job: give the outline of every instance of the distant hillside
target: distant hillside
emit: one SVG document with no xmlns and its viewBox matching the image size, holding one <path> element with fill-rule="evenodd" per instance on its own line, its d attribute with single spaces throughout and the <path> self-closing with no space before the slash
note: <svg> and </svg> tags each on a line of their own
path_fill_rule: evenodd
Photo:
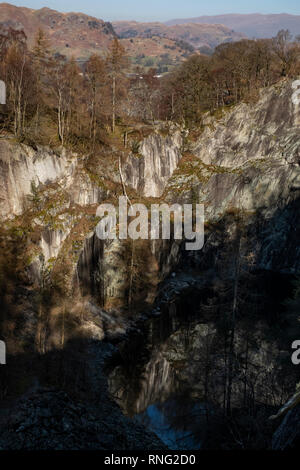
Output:
<svg viewBox="0 0 300 470">
<path fill-rule="evenodd" d="M 175 66 L 186 59 L 190 55 L 195 53 L 193 46 L 184 42 L 158 36 L 146 37 L 140 37 L 139 36 L 132 38 L 125 38 L 120 40 L 132 62 L 133 66 L 141 67 L 144 69 L 155 68 L 160 75 L 171 70 Z"/>
<path fill-rule="evenodd" d="M 212 16 L 202 16 L 195 18 L 171 20 L 165 23 L 168 26 L 180 25 L 188 23 L 203 24 L 221 24 L 236 31 L 238 31 L 246 35 L 251 38 L 269 38 L 275 36 L 280 29 L 289 29 L 292 34 L 296 35 L 300 34 L 300 15 L 278 14 L 270 14 L 266 15 L 256 13 L 258 14 L 232 14 Z"/>
<path fill-rule="evenodd" d="M 182 41 L 189 44 L 198 49 L 203 48 L 208 50 L 214 48 L 221 43 L 239 40 L 244 36 L 240 33 L 237 33 L 231 29 L 219 24 L 197 24 L 193 23 L 168 26 L 162 23 L 140 23 L 133 21 L 121 21 L 119 22 L 114 22 L 113 25 L 116 32 L 121 38 L 134 38 L 138 37 L 143 38 L 149 38 L 156 36 L 172 39 L 176 41 Z"/>
<path fill-rule="evenodd" d="M 84 59 L 96 52 L 100 52 L 106 50 L 115 33 L 111 24 L 87 15 L 80 13 L 62 13 L 46 8 L 38 10 L 14 6 L 6 3 L 0 3 L 0 23 L 20 30 L 24 30 L 27 36 L 29 45 L 32 45 L 36 33 L 39 28 L 43 29 L 46 33 L 50 40 L 52 48 L 68 57 L 73 56 L 78 59 Z"/>
<path fill-rule="evenodd" d="M 78 60 L 85 60 L 93 53 L 104 55 L 110 43 L 116 34 L 111 23 L 80 13 L 62 13 L 46 8 L 38 10 L 14 6 L 3 2 L 0 6 L 0 23 L 18 30 L 24 30 L 27 36 L 29 47 L 33 44 L 35 35 L 39 28 L 43 29 L 50 41 L 51 49 L 68 57 L 72 56 Z M 151 35 L 138 36 L 125 34 L 121 41 L 134 65 L 147 69 L 155 66 L 160 74 L 166 72 L 195 51 L 190 44 L 167 37 Z M 161 28 L 169 29 L 161 23 Z"/>
</svg>

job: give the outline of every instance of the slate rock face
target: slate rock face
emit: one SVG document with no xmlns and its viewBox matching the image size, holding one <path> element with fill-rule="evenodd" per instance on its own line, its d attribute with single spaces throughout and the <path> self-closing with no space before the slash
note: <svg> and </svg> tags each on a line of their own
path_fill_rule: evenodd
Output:
<svg viewBox="0 0 300 470">
<path fill-rule="evenodd" d="M 140 155 L 136 156 L 132 154 L 128 158 L 124 168 L 125 178 L 126 183 L 134 188 L 142 195 L 146 197 L 161 197 L 169 179 L 177 167 L 182 156 L 181 153 L 183 142 L 183 137 L 180 129 L 176 129 L 168 136 L 164 137 L 158 133 L 152 134 L 141 142 L 140 147 Z"/>
<path fill-rule="evenodd" d="M 281 424 L 277 430 L 274 434 L 272 442 L 272 448 L 275 450 L 282 450 L 299 449 L 300 441 L 300 406 L 299 406 L 289 411 L 285 417 Z"/>
<path fill-rule="evenodd" d="M 76 159 L 69 156 L 65 150 L 58 154 L 49 149 L 40 147 L 35 149 L 25 145 L 15 144 L 7 140 L 0 141 L 0 217 L 11 217 L 22 213 L 26 196 L 31 194 L 32 183 L 38 186 L 42 184 L 49 184 L 59 181 L 65 184 L 66 187 L 70 184 L 71 178 L 75 171 L 76 165 Z"/>
<path fill-rule="evenodd" d="M 204 121 L 204 131 L 190 149 L 192 159 L 183 163 L 170 179 L 166 189 L 166 198 L 173 202 L 187 203 L 193 200 L 205 204 L 205 222 L 217 221 L 224 217 L 228 211 L 239 210 L 248 218 L 252 231 L 251 237 L 259 264 L 259 268 L 295 273 L 300 270 L 299 226 L 298 217 L 300 206 L 300 105 L 295 105 L 292 100 L 293 90 L 291 81 L 284 81 L 265 90 L 256 104 L 242 103 L 226 113 L 219 121 L 207 115 Z"/>
<path fill-rule="evenodd" d="M 214 164 L 225 167 L 236 168 L 251 160 L 264 158 L 269 159 L 285 160 L 290 163 L 299 161 L 300 155 L 300 144 L 299 140 L 300 128 L 300 105 L 295 105 L 291 99 L 294 92 L 291 81 L 284 81 L 263 91 L 258 102 L 254 104 L 247 104 L 243 103 L 234 108 L 231 112 L 227 112 L 219 122 L 211 120 L 206 127 L 201 137 L 194 147 L 194 154 L 206 164 Z"/>
</svg>

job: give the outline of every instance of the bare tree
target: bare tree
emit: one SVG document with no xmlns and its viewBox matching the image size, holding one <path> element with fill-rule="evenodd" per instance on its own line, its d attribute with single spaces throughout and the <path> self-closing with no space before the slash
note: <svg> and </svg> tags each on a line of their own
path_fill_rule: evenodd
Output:
<svg viewBox="0 0 300 470">
<path fill-rule="evenodd" d="M 111 81 L 112 99 L 112 131 L 114 134 L 115 130 L 118 94 L 120 86 L 122 80 L 125 76 L 125 70 L 128 65 L 128 62 L 124 47 L 120 43 L 116 37 L 110 46 L 106 61 L 109 76 Z"/>
</svg>

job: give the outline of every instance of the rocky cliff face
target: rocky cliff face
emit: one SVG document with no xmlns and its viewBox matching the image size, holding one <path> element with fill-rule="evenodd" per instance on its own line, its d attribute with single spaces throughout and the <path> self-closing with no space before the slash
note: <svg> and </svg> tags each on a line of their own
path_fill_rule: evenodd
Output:
<svg viewBox="0 0 300 470">
<path fill-rule="evenodd" d="M 173 293 L 180 295 L 181 285 L 188 289 L 188 298 L 196 294 L 195 308 L 200 298 L 194 283 L 195 275 L 212 283 L 216 281 L 216 267 L 223 251 L 231 244 L 233 231 L 232 214 L 240 213 L 245 229 L 243 248 L 255 269 L 296 276 L 300 272 L 299 223 L 299 200 L 300 178 L 299 155 L 299 107 L 293 105 L 291 84 L 285 81 L 266 92 L 256 104 L 239 106 L 225 113 L 221 119 L 206 118 L 203 132 L 195 142 L 188 142 L 180 128 L 174 128 L 165 136 L 157 129 L 141 141 L 137 153 L 127 152 L 121 171 L 132 197 L 148 202 L 153 200 L 184 203 L 199 202 L 205 204 L 206 236 L 204 249 L 195 253 L 185 252 L 178 241 L 121 241 L 102 242 L 95 235 L 97 205 L 103 201 L 117 205 L 122 189 L 118 167 L 118 153 L 114 149 L 110 167 L 105 158 L 94 158 L 94 174 L 84 158 L 63 150 L 35 149 L 6 140 L 0 141 L 0 186 L 1 246 L 8 250 L 3 264 L 18 265 L 18 283 L 13 299 L 13 309 L 21 314 L 7 315 L 8 330 L 13 332 L 8 342 L 9 347 L 19 341 L 21 350 L 24 342 L 30 350 L 38 349 L 41 354 L 60 347 L 75 337 L 101 339 L 124 333 L 141 312 L 151 309 L 157 298 L 154 315 L 163 316 L 163 305 L 172 315 Z M 172 368 L 181 367 L 186 360 L 191 377 L 194 371 L 184 340 L 186 332 L 183 328 L 182 333 L 174 331 L 152 355 L 146 369 L 152 383 L 142 391 L 139 408 L 143 408 L 152 394 L 167 393 L 174 377 Z M 214 321 L 188 330 L 196 340 L 190 344 L 192 349 L 201 350 L 199 338 L 206 340 L 208 329 L 215 331 Z M 256 326 L 258 342 L 262 343 L 268 327 L 257 320 Z M 162 282 L 173 272 L 173 283 L 165 283 L 166 296 L 157 295 Z M 154 383 L 156 364 L 161 368 L 161 383 Z M 257 357 L 257 347 L 253 346 L 253 357 L 260 368 L 263 355 Z M 228 262 L 228 280 L 232 281 L 232 265 Z M 276 370 L 276 362 L 272 362 L 271 370 Z M 5 298 L 6 304 L 11 295 L 10 291 Z M 270 339 L 271 355 L 274 342 Z M 8 283 L 7 272 L 2 277 Z M 190 379 L 183 373 L 183 381 Z M 280 352 L 276 343 L 276 354 Z"/>
<path fill-rule="evenodd" d="M 166 199 L 186 201 L 193 199 L 205 204 L 206 221 L 220 220 L 229 211 L 242 211 L 249 224 L 261 231 L 251 237 L 260 267 L 268 269 L 280 269 L 294 273 L 299 271 L 299 226 L 297 214 L 299 210 L 300 178 L 299 154 L 300 150 L 300 107 L 291 103 L 293 90 L 290 82 L 283 82 L 266 91 L 259 101 L 254 105 L 242 104 L 228 112 L 218 121 L 209 117 L 204 120 L 206 125 L 198 141 L 190 146 L 190 154 L 182 160 L 182 164 L 170 180 L 167 190 Z"/>
<path fill-rule="evenodd" d="M 238 168 L 250 161 L 265 159 L 271 159 L 292 164 L 299 163 L 300 156 L 299 139 L 300 117 L 300 106 L 292 103 L 292 96 L 293 92 L 292 83 L 287 81 L 278 84 L 264 91 L 258 102 L 254 104 L 240 104 L 231 112 L 225 113 L 218 123 L 209 117 L 204 119 L 205 129 L 199 140 L 193 147 L 193 153 L 207 165 L 216 165 L 229 168 Z"/>
<path fill-rule="evenodd" d="M 109 243 L 101 243 L 93 233 L 96 223 L 95 217 L 97 205 L 104 201 L 110 200 L 113 204 L 118 205 L 118 195 L 122 194 L 120 172 L 114 168 L 101 167 L 101 160 L 97 165 L 97 178 L 85 169 L 85 160 L 72 152 L 60 149 L 56 151 L 46 148 L 33 148 L 3 139 L 0 143 L 0 215 L 3 220 L 10 221 L 11 225 L 18 224 L 18 217 L 26 218 L 26 226 L 21 230 L 35 230 L 36 234 L 34 243 L 29 239 L 27 245 L 28 257 L 32 260 L 28 268 L 32 282 L 41 282 L 42 271 L 51 271 L 64 252 L 73 259 L 69 277 L 71 290 L 73 281 L 81 281 L 83 292 L 93 293 L 100 305 L 104 305 L 106 299 L 113 303 L 123 304 L 128 288 L 128 246 L 119 242 Z M 174 126 L 167 135 L 162 135 L 159 129 L 151 135 L 141 140 L 139 144 L 139 156 L 129 153 L 120 170 L 126 183 L 144 197 L 161 195 L 170 177 L 180 161 L 183 138 L 182 130 Z M 148 246 L 149 254 L 147 264 L 154 290 L 145 295 L 150 301 L 155 293 L 155 287 L 162 278 L 159 271 L 164 277 L 176 263 L 179 244 L 153 242 Z M 114 191 L 102 179 L 115 181 Z"/>
<path fill-rule="evenodd" d="M 49 149 L 42 148 L 34 149 L 25 145 L 16 144 L 2 140 L 0 144 L 0 215 L 3 217 L 12 217 L 22 213 L 26 204 L 26 196 L 30 195 L 32 190 L 32 184 L 37 186 L 42 185 L 48 185 L 55 182 L 60 182 L 68 189 L 76 168 L 76 158 L 69 156 L 65 150 L 60 154 L 55 153 Z"/>
<path fill-rule="evenodd" d="M 139 147 L 139 155 L 131 154 L 128 158 L 124 167 L 125 182 L 136 190 L 140 194 L 146 197 L 161 197 L 170 177 L 172 176 L 174 171 L 177 167 L 182 156 L 183 144 L 183 138 L 184 132 L 175 128 L 169 135 L 165 137 L 158 133 L 152 134 L 142 142 Z"/>
<path fill-rule="evenodd" d="M 259 101 L 254 105 L 243 104 L 225 114 L 218 120 L 206 117 L 204 130 L 197 142 L 184 145 L 185 134 L 180 128 L 173 126 L 166 136 L 158 129 L 139 143 L 138 154 L 129 153 L 121 169 L 125 183 L 143 197 L 155 197 L 174 202 L 200 202 L 205 204 L 205 218 L 207 222 L 220 220 L 231 210 L 241 210 L 247 219 L 252 247 L 261 268 L 296 273 L 300 265 L 298 208 L 300 182 L 299 159 L 299 133 L 300 109 L 292 103 L 291 96 L 293 91 L 290 82 L 283 82 L 266 91 Z M 39 248 L 45 261 L 57 259 L 66 244 L 76 245 L 72 278 L 80 279 L 89 293 L 94 292 L 98 300 L 109 292 L 109 296 L 122 304 L 128 290 L 128 247 L 118 242 L 111 243 L 100 249 L 93 233 L 93 216 L 99 203 L 110 198 L 112 202 L 118 203 L 114 192 L 84 169 L 84 160 L 64 150 L 56 153 L 49 149 L 35 149 L 4 140 L 0 141 L 0 164 L 1 172 L 0 203 L 1 215 L 5 219 L 20 215 L 33 201 L 32 183 L 40 194 L 34 203 L 39 207 L 34 211 L 33 224 L 40 229 Z M 179 259 L 180 252 L 178 243 L 159 243 L 154 241 L 137 250 L 139 258 L 144 248 L 150 255 L 147 263 L 149 272 L 155 272 L 156 283 L 164 279 Z M 198 259 L 218 243 L 214 234 L 207 229 L 206 245 L 203 251 L 195 254 Z M 101 167 L 101 160 L 98 164 L 98 175 L 108 177 L 108 170 Z M 120 173 L 113 168 L 110 174 L 111 178 L 120 183 Z M 78 229 L 78 224 L 83 215 L 92 222 Z M 41 268 L 41 262 L 36 258 L 34 269 L 35 276 Z M 145 272 L 142 261 L 139 268 Z"/>
</svg>

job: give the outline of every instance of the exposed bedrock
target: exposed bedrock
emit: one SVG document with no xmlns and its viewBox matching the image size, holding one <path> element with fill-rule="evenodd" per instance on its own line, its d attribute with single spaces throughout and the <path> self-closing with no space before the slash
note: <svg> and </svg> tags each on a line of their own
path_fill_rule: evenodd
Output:
<svg viewBox="0 0 300 470">
<path fill-rule="evenodd" d="M 168 202 L 204 202 L 206 222 L 217 223 L 231 211 L 240 209 L 246 217 L 249 247 L 254 253 L 258 269 L 274 270 L 297 275 L 300 264 L 299 231 L 299 201 L 300 179 L 299 154 L 299 107 L 292 104 L 292 83 L 285 81 L 265 91 L 257 103 L 240 105 L 227 112 L 220 120 L 206 118 L 206 125 L 197 142 L 191 143 L 189 156 L 182 151 L 187 147 L 186 135 L 179 126 L 171 126 L 167 135 L 157 129 L 139 143 L 138 154 L 131 153 L 122 164 L 122 172 L 126 183 L 138 191 L 141 196 L 159 197 Z M 64 150 L 57 152 L 44 148 L 35 149 L 6 140 L 0 141 L 0 209 L 2 217 L 7 218 L 21 213 L 32 192 L 33 182 L 48 202 L 54 201 L 49 211 L 48 207 L 33 220 L 41 233 L 38 245 L 45 262 L 58 257 L 67 242 L 74 247 L 72 279 L 79 280 L 85 293 L 91 295 L 103 306 L 106 302 L 120 308 L 131 295 L 146 300 L 150 305 L 155 297 L 156 287 L 176 266 L 182 253 L 178 241 L 152 241 L 138 242 L 134 250 L 130 240 L 123 244 L 116 240 L 109 243 L 101 243 L 90 224 L 80 225 L 80 219 L 90 211 L 90 220 L 95 216 L 97 204 L 104 200 L 116 201 L 115 194 L 97 180 L 103 166 L 103 174 L 107 180 L 107 171 L 100 159 L 96 161 L 98 174 L 96 179 L 84 168 L 83 159 Z M 205 227 L 205 249 L 196 253 L 184 252 L 184 263 L 189 267 L 189 259 L 205 270 L 230 237 L 231 227 L 227 224 L 221 239 L 212 227 Z M 112 180 L 121 179 L 115 167 L 111 169 Z M 39 265 L 36 254 L 34 272 L 38 271 Z"/>
<path fill-rule="evenodd" d="M 293 90 L 290 82 L 284 82 L 267 90 L 256 104 L 242 104 L 227 112 L 221 120 L 210 120 L 197 142 L 191 145 L 191 150 L 195 154 L 186 158 L 170 180 L 166 192 L 166 197 L 169 201 L 182 202 L 198 201 L 205 205 L 205 222 L 218 222 L 230 212 L 242 211 L 249 230 L 249 240 L 257 256 L 258 268 L 280 270 L 292 273 L 299 272 L 300 266 L 299 228 L 300 190 L 300 107 L 292 103 Z M 215 235 L 206 227 L 206 250 L 210 244 L 216 247 L 218 242 Z"/>
<path fill-rule="evenodd" d="M 254 104 L 247 104 L 243 103 L 234 108 L 232 112 L 227 112 L 219 122 L 209 119 L 204 119 L 205 129 L 200 139 L 194 146 L 194 152 L 205 164 L 215 164 L 219 166 L 232 168 L 241 166 L 250 160 L 265 158 L 284 160 L 289 163 L 298 163 L 300 158 L 300 144 L 299 140 L 300 122 L 300 105 L 295 105 L 292 101 L 293 90 L 291 81 L 285 81 L 262 91 L 259 101 Z"/>
<path fill-rule="evenodd" d="M 40 148 L 34 149 L 25 145 L 13 143 L 7 140 L 0 140 L 0 215 L 4 217 L 11 217 L 15 215 L 19 215 L 24 209 L 24 205 L 26 202 L 26 196 L 31 194 L 32 184 L 38 186 L 42 184 L 47 184 L 59 181 L 63 182 L 66 188 L 70 185 L 76 166 L 76 158 L 71 158 L 65 150 L 58 154 L 47 148 Z"/>
<path fill-rule="evenodd" d="M 177 167 L 182 156 L 181 154 L 183 145 L 183 131 L 175 128 L 169 135 L 165 137 L 158 133 L 151 134 L 140 143 L 138 155 L 130 154 L 124 166 L 124 175 L 125 183 L 132 187 L 145 197 L 161 197 L 169 179 Z"/>
</svg>

